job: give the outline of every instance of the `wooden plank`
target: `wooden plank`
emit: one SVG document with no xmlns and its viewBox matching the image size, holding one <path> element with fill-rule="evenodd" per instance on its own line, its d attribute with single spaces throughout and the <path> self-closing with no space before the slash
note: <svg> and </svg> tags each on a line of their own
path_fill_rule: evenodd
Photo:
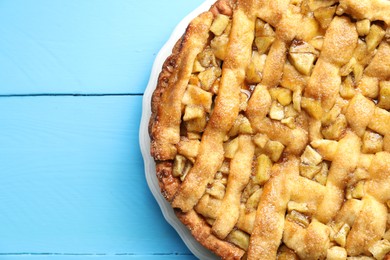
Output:
<svg viewBox="0 0 390 260">
<path fill-rule="evenodd" d="M 170 259 L 177 260 L 194 260 L 198 259 L 191 255 L 172 255 L 174 254 L 168 255 L 43 255 L 45 254 L 37 255 L 28 255 L 23 254 L 19 255 L 0 255 L 0 258 L 3 257 L 8 260 L 8 259 L 13 260 L 26 259 L 27 256 L 30 260 L 40 259 L 44 259 L 67 260 L 107 260 L 111 259 L 116 260 L 123 260 L 127 259 L 136 260 L 172 260 Z"/>
<path fill-rule="evenodd" d="M 141 96 L 105 96 L 103 97 L 24 97 L 0 98 L 0 235 L 0 254 L 18 253 L 93 254 L 161 255 L 170 254 L 186 255 L 190 253 L 174 230 L 166 223 L 155 200 L 148 189 L 144 175 L 143 161 L 139 150 L 138 135 L 140 116 Z"/>
<path fill-rule="evenodd" d="M 26 1 L 22 0 L 1 0 L 0 5 L 0 95 L 15 94 L 66 93 L 142 93 L 147 83 L 153 62 L 157 53 L 169 37 L 174 28 L 181 19 L 203 2 L 203 0 L 146 0 L 140 1 L 118 0 L 59 0 L 55 1 L 47 0 Z"/>
</svg>

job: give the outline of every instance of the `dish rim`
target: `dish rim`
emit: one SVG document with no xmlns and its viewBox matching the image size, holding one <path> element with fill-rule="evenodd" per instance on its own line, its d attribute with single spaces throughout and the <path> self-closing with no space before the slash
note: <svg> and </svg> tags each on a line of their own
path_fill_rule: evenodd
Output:
<svg viewBox="0 0 390 260">
<path fill-rule="evenodd" d="M 169 202 L 161 194 L 156 174 L 155 162 L 150 153 L 150 139 L 148 131 L 148 126 L 151 113 L 151 100 L 153 92 L 156 87 L 159 74 L 162 68 L 164 62 L 170 55 L 175 44 L 185 32 L 188 25 L 194 18 L 203 12 L 208 11 L 215 0 L 205 0 L 204 2 L 180 21 L 173 31 L 168 40 L 160 50 L 154 61 L 147 86 L 144 92 L 142 103 L 142 113 L 139 131 L 139 139 L 140 147 L 144 163 L 144 171 L 147 183 L 149 188 L 157 202 L 166 221 L 174 228 L 190 251 L 199 259 L 209 259 L 213 260 L 219 259 L 216 255 L 199 243 L 192 235 L 190 231 L 176 216 Z"/>
</svg>

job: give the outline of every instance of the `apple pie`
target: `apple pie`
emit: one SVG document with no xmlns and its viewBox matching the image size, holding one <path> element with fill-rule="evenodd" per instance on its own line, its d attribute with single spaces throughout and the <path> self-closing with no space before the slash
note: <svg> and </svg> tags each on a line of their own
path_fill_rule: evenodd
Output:
<svg viewBox="0 0 390 260">
<path fill-rule="evenodd" d="M 192 20 L 163 65 L 152 99 L 152 114 L 149 125 L 151 141 L 151 153 L 156 163 L 156 172 L 162 194 L 171 204 L 178 218 L 187 226 L 198 241 L 223 259 L 390 259 L 390 0 L 218 0 L 210 9 Z"/>
</svg>

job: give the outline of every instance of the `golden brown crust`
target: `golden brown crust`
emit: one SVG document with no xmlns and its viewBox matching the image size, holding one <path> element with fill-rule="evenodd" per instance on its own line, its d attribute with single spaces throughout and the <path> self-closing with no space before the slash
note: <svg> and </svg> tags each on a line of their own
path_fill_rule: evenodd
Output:
<svg viewBox="0 0 390 260">
<path fill-rule="evenodd" d="M 292 158 L 289 161 L 273 168 L 273 175 L 270 181 L 265 185 L 262 198 L 257 209 L 255 225 L 252 233 L 250 246 L 248 252 L 248 260 L 263 259 L 267 259 L 271 260 L 276 258 L 278 248 L 279 248 L 283 234 L 283 232 L 285 217 L 284 217 L 287 207 L 287 203 L 290 198 L 290 192 L 288 184 L 293 177 L 298 174 L 298 162 L 297 158 Z"/>
<path fill-rule="evenodd" d="M 335 158 L 329 171 L 328 179 L 326 185 L 326 191 L 324 199 L 320 204 L 316 214 L 318 219 L 324 223 L 327 223 L 335 217 L 343 202 L 344 198 L 344 191 L 348 175 L 352 173 L 356 168 L 360 147 L 361 146 L 360 139 L 353 133 L 349 132 L 344 138 L 339 141 L 338 147 Z"/>
<path fill-rule="evenodd" d="M 177 190 L 180 185 L 180 181 L 172 175 L 172 166 L 173 168 L 172 162 L 168 161 L 163 161 L 165 162 L 156 162 L 156 173 L 159 184 L 161 191 L 162 194 L 166 200 L 171 201 L 173 198 Z"/>
<path fill-rule="evenodd" d="M 149 124 L 151 143 L 151 153 L 156 162 L 156 172 L 162 194 L 172 205 L 178 218 L 190 229 L 193 237 L 223 259 L 319 259 L 367 255 L 385 259 L 390 258 L 386 248 L 390 234 L 390 153 L 390 64 L 389 29 L 390 5 L 387 0 L 365 0 L 361 1 L 339 0 L 218 0 L 205 12 L 192 21 L 182 38 L 178 41 L 163 66 L 152 99 L 152 114 Z"/>
<path fill-rule="evenodd" d="M 154 107 L 152 122 L 150 127 L 151 139 L 151 152 L 153 157 L 157 160 L 166 160 L 173 159 L 176 154 L 176 150 L 175 146 L 180 140 L 181 104 L 182 99 L 188 83 L 191 74 L 194 61 L 196 57 L 204 48 L 209 37 L 209 31 L 213 16 L 211 12 L 205 12 L 193 20 L 189 26 L 177 51 L 171 58 L 173 60 L 169 63 L 174 64 L 172 74 L 170 74 L 166 85 L 157 86 L 157 92 L 152 96 L 160 102 L 158 106 Z M 167 65 L 164 74 L 171 68 Z"/>
<path fill-rule="evenodd" d="M 354 24 L 352 24 L 348 18 L 344 17 L 340 18 L 336 17 L 330 25 L 326 33 L 321 55 L 318 60 L 305 92 L 305 95 L 321 100 L 322 103 L 325 109 L 332 109 L 339 91 L 339 87 L 341 83 L 341 79 L 339 69 L 351 59 L 354 50 L 357 43 L 358 37 Z M 340 34 L 346 36 L 341 38 L 339 36 Z"/>
<path fill-rule="evenodd" d="M 390 17 L 388 11 L 390 7 L 390 2 L 386 0 L 361 0 L 357 1 L 351 0 L 340 0 L 340 4 L 345 8 L 345 12 L 349 14 L 358 19 L 362 19 L 366 18 L 372 20 L 380 20 L 384 21 L 388 24 L 390 24 Z"/>
<path fill-rule="evenodd" d="M 231 168 L 229 176 L 225 195 L 222 201 L 219 211 L 212 228 L 214 234 L 221 239 L 225 239 L 229 233 L 233 230 L 239 218 L 241 193 L 250 181 L 251 169 L 254 154 L 255 146 L 252 141 L 250 136 L 246 135 L 239 136 L 238 145 L 239 147 L 234 157 L 231 162 Z M 229 215 L 225 213 L 229 211 Z"/>
<path fill-rule="evenodd" d="M 219 0 L 211 6 L 210 11 L 216 16 L 219 14 L 230 16 L 232 15 L 234 6 L 236 1 L 234 0 Z"/>
<path fill-rule="evenodd" d="M 202 217 L 198 215 L 194 210 L 187 213 L 176 211 L 178 217 L 182 223 L 188 226 L 195 238 L 204 246 L 219 255 L 224 259 L 241 259 L 245 252 L 233 244 L 224 241 L 211 234 L 211 228 Z M 186 33 L 177 42 L 172 50 L 172 54 L 167 59 L 164 63 L 157 82 L 156 88 L 152 96 L 151 107 L 152 114 L 149 123 L 149 133 L 152 139 L 155 138 L 156 127 L 156 123 L 159 119 L 158 108 L 162 101 L 162 96 L 164 92 L 168 91 L 170 84 L 170 80 L 175 70 L 178 66 L 178 60 L 184 45 L 185 38 L 190 36 L 187 29 Z M 163 161 L 159 155 L 159 145 L 153 142 L 151 144 L 151 154 L 156 160 L 156 173 L 161 191 L 165 199 L 171 202 L 180 186 L 180 180 L 172 175 L 173 160 Z M 236 1 L 231 0 L 218 0 L 210 9 L 214 15 L 220 14 L 231 15 Z"/>
<path fill-rule="evenodd" d="M 227 259 L 232 260 L 237 259 L 241 259 L 245 252 L 245 251 L 235 246 L 228 242 L 219 239 L 211 233 L 211 229 L 209 225 L 205 222 L 203 218 L 198 215 L 194 210 L 192 210 L 186 213 L 184 213 L 176 210 L 176 214 L 183 224 L 185 224 L 190 230 L 193 236 L 204 246 L 218 255 L 222 257 L 222 259 Z"/>
<path fill-rule="evenodd" d="M 176 67 L 176 61 L 180 52 L 182 46 L 183 38 L 185 37 L 181 37 L 176 43 L 172 49 L 172 53 L 165 61 L 162 67 L 162 70 L 159 75 L 155 90 L 152 95 L 151 104 L 151 113 L 152 111 L 151 117 L 149 121 L 149 125 L 148 130 L 152 138 L 152 133 L 153 125 L 157 119 L 157 114 L 158 106 L 161 100 L 161 96 L 168 86 L 169 82 L 169 79 L 172 74 L 174 67 Z M 152 151 L 156 148 L 152 147 L 151 146 L 151 153 L 153 154 L 156 152 Z"/>
<path fill-rule="evenodd" d="M 213 113 L 211 115 L 207 126 L 203 134 L 198 157 L 193 168 L 191 169 L 176 195 L 172 204 L 174 208 L 179 208 L 185 212 L 191 210 L 198 202 L 201 197 L 204 193 L 207 185 L 221 166 L 224 157 L 223 142 L 224 137 L 232 126 L 239 111 L 239 96 L 241 85 L 243 84 L 246 65 L 250 56 L 248 49 L 252 46 L 253 38 L 253 30 L 254 24 L 251 22 L 252 18 L 247 16 L 242 10 L 242 6 L 238 2 L 236 11 L 232 23 L 232 30 L 231 34 L 235 35 L 229 43 L 227 53 L 229 58 L 225 60 L 222 72 L 221 82 Z"/>
</svg>

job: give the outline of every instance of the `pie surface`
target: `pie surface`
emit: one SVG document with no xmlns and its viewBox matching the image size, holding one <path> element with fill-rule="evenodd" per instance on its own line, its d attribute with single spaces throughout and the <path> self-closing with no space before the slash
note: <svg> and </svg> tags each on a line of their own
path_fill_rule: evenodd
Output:
<svg viewBox="0 0 390 260">
<path fill-rule="evenodd" d="M 171 55 L 164 63 L 152 100 L 152 114 L 149 125 L 151 140 L 151 153 L 156 163 L 156 172 L 162 193 L 175 210 L 176 215 L 191 231 L 193 236 L 204 246 L 224 259 L 390 259 L 390 27 L 390 0 L 219 0 L 206 12 L 201 14 L 190 23 L 184 35 L 176 44 Z"/>
</svg>

